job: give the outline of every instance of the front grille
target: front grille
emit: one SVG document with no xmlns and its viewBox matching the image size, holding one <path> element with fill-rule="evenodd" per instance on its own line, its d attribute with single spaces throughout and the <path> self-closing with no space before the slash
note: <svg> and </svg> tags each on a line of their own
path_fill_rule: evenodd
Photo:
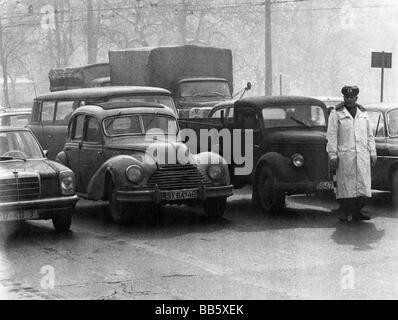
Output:
<svg viewBox="0 0 398 320">
<path fill-rule="evenodd" d="M 148 181 L 148 188 L 153 189 L 157 185 L 160 190 L 174 190 L 188 188 L 195 188 L 200 187 L 202 183 L 206 186 L 211 185 L 211 183 L 207 181 L 203 175 L 198 169 L 197 167 L 191 164 L 184 164 L 186 165 L 177 164 L 169 165 L 171 164 L 165 166 L 158 169 L 152 176 Z"/>
<path fill-rule="evenodd" d="M 30 175 L 22 174 L 22 176 L 14 177 L 16 176 L 10 175 L 9 177 L 0 179 L 0 202 L 13 202 L 40 199 L 40 180 L 39 175 Z"/>
<path fill-rule="evenodd" d="M 328 160 L 328 156 L 326 150 L 326 144 L 322 143 L 315 144 L 308 144 L 302 143 L 298 144 L 290 143 L 271 143 L 271 150 L 279 153 L 286 157 L 290 158 L 293 154 L 298 153 L 304 156 L 304 169 L 307 175 L 311 181 L 325 181 L 329 180 L 330 176 Z"/>
</svg>

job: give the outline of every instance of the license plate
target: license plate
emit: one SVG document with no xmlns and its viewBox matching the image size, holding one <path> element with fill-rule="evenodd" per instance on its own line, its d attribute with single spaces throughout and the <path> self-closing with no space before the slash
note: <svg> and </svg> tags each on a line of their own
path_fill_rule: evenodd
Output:
<svg viewBox="0 0 398 320">
<path fill-rule="evenodd" d="M 7 211 L 1 212 L 0 210 L 0 221 L 9 221 L 22 220 L 37 219 L 39 216 L 37 210 L 20 210 L 16 211 Z"/>
<path fill-rule="evenodd" d="M 164 200 L 168 201 L 175 200 L 190 199 L 199 197 L 198 196 L 198 191 L 196 190 L 185 190 L 183 191 L 172 191 L 162 192 L 161 195 L 161 199 Z"/>
<path fill-rule="evenodd" d="M 322 182 L 318 183 L 317 188 L 319 190 L 329 190 L 333 189 L 333 182 L 327 181 L 329 182 Z"/>
</svg>

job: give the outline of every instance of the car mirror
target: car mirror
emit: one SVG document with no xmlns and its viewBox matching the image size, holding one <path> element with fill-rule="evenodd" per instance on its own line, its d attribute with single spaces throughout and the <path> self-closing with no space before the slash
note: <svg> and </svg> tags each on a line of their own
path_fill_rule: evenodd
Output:
<svg viewBox="0 0 398 320">
<path fill-rule="evenodd" d="M 244 89 L 249 90 L 250 90 L 252 86 L 251 82 L 247 82 L 246 88 Z"/>
<path fill-rule="evenodd" d="M 48 150 L 43 150 L 44 155 L 47 159 L 48 155 Z"/>
</svg>

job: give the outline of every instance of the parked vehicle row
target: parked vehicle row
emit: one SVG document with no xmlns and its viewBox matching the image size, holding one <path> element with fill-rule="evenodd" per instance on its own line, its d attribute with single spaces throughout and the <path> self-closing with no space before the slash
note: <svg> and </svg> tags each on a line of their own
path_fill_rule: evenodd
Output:
<svg viewBox="0 0 398 320">
<path fill-rule="evenodd" d="M 164 89 L 128 87 L 118 88 L 109 87 L 71 90 L 42 95 L 35 99 L 32 117 L 28 126 L 42 142 L 46 155 L 64 166 L 59 167 L 45 157 L 39 145 L 35 153 L 15 144 L 30 141 L 32 149 L 38 140 L 29 138 L 9 138 L 19 132 L 25 136 L 32 135 L 28 129 L 13 129 L 2 126 L 0 145 L 1 199 L 2 219 L 52 218 L 57 230 L 67 229 L 69 212 L 77 201 L 75 191 L 80 197 L 95 200 L 106 200 L 110 202 L 109 218 L 118 223 L 124 223 L 135 212 L 166 204 L 180 204 L 185 203 L 202 205 L 206 214 L 213 219 L 221 216 L 225 210 L 226 200 L 232 193 L 232 187 L 239 188 L 247 184 L 253 185 L 253 201 L 261 206 L 263 212 L 278 212 L 284 208 L 286 194 L 331 192 L 333 185 L 325 147 L 328 109 L 324 101 L 309 97 L 286 96 L 254 97 L 223 102 L 213 108 L 208 118 L 178 119 L 170 93 Z M 379 162 L 372 172 L 374 189 L 392 191 L 394 203 L 398 203 L 398 104 L 385 104 L 366 105 L 375 134 Z M 32 163 L 36 164 L 32 172 L 39 186 L 39 200 L 44 201 L 47 189 L 55 192 L 56 188 L 46 187 L 50 180 L 48 167 L 52 167 L 59 182 L 65 174 L 73 191 L 73 200 L 67 207 L 63 207 L 65 215 L 50 215 L 60 209 L 41 204 L 30 211 L 23 210 L 29 203 L 20 204 L 19 181 L 30 169 L 24 167 Z M 225 160 L 223 140 L 209 142 L 206 149 L 219 152 L 200 152 L 201 135 L 197 134 L 198 150 L 189 150 L 188 145 L 177 139 L 178 130 L 188 128 L 198 132 L 202 129 L 228 130 L 232 138 L 230 152 L 242 152 L 246 143 L 245 131 L 250 128 L 253 133 L 252 160 L 252 167 L 248 172 L 237 174 L 235 169 L 241 169 L 245 164 L 233 158 Z M 154 147 L 160 153 L 175 153 L 174 160 L 182 149 L 189 159 L 186 163 L 160 161 L 155 157 L 148 157 L 148 150 Z M 66 201 L 62 189 L 65 183 L 60 182 L 58 191 L 49 196 Z M 162 129 L 167 137 L 167 141 L 150 132 L 154 129 Z M 16 170 L 11 173 L 9 163 L 13 163 L 12 168 L 23 168 L 23 174 Z M 235 141 L 234 130 L 240 130 L 239 141 Z M 14 180 L 14 192 L 7 189 Z M 215 163 L 209 164 L 208 157 L 216 159 Z M 60 216 L 65 216 L 63 223 L 58 222 Z M 332 105 L 339 101 L 328 98 Z M 47 165 L 38 166 L 40 160 Z"/>
</svg>

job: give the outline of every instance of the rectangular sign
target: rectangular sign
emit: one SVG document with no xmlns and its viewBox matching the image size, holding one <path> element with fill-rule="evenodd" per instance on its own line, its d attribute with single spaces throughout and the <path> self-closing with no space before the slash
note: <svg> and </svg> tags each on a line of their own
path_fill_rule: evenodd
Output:
<svg viewBox="0 0 398 320">
<path fill-rule="evenodd" d="M 392 53 L 388 52 L 372 52 L 371 61 L 371 67 L 374 68 L 383 68 L 381 67 L 388 68 L 392 68 Z"/>
</svg>

